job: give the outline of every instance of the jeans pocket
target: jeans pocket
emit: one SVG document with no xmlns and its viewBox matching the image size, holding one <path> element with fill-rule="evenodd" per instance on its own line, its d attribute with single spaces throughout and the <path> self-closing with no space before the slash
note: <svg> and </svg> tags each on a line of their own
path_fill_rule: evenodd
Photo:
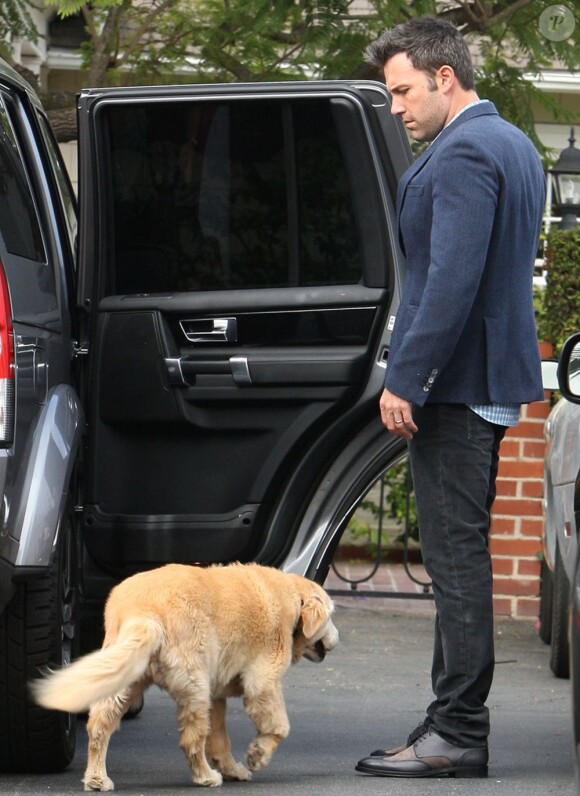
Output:
<svg viewBox="0 0 580 796">
<path fill-rule="evenodd" d="M 466 420 L 468 439 L 479 447 L 483 452 L 490 452 L 494 446 L 495 436 L 493 424 L 479 415 L 469 407 L 466 407 Z"/>
</svg>

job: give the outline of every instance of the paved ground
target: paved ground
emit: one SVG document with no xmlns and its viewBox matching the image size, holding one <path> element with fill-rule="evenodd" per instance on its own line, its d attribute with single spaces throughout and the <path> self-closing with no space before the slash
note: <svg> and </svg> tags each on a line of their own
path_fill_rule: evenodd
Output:
<svg viewBox="0 0 580 796">
<path fill-rule="evenodd" d="M 221 792 L 238 796 L 384 796 L 454 796 L 540 796 L 576 793 L 573 777 L 569 682 L 555 679 L 548 668 L 549 650 L 539 639 L 532 623 L 504 620 L 496 622 L 497 658 L 496 677 L 489 702 L 492 718 L 490 777 L 486 780 L 397 780 L 368 777 L 354 772 L 355 761 L 380 745 L 396 745 L 419 721 L 430 697 L 429 674 L 433 606 L 430 602 L 346 596 L 337 598 L 336 622 L 341 634 L 341 645 L 319 666 L 305 661 L 292 668 L 286 678 L 285 693 L 292 729 L 266 770 L 256 773 L 251 783 L 226 783 Z M 112 739 L 107 768 L 119 794 L 150 796 L 184 796 L 193 792 L 184 758 L 178 746 L 173 702 L 165 694 L 153 689 L 148 694 L 144 711 L 136 720 L 124 723 L 119 734 Z M 86 735 L 81 723 L 77 756 L 68 771 L 54 776 L 3 776 L 0 781 L 0 793 L 8 795 L 68 794 L 82 792 L 81 780 L 85 761 Z M 239 700 L 232 700 L 228 718 L 235 756 L 242 758 L 253 731 Z"/>
</svg>

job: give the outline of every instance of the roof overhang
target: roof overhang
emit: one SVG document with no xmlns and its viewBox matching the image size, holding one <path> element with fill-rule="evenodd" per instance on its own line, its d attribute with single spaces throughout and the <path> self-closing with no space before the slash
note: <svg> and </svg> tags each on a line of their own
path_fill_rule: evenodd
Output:
<svg viewBox="0 0 580 796">
<path fill-rule="evenodd" d="M 537 74 L 529 73 L 525 73 L 523 77 L 533 83 L 540 90 L 552 93 L 580 93 L 580 72 L 572 72 L 565 70 L 547 70 Z"/>
</svg>

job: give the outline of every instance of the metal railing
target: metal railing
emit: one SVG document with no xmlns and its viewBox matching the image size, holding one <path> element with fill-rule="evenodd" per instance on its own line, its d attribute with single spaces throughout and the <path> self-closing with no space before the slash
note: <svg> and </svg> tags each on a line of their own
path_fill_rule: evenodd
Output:
<svg viewBox="0 0 580 796">
<path fill-rule="evenodd" d="M 420 580 L 411 572 L 409 564 L 409 546 L 411 538 L 410 527 L 410 508 L 412 488 L 410 469 L 407 463 L 406 477 L 405 518 L 402 539 L 402 565 L 407 576 L 411 582 L 420 587 L 421 591 L 398 591 L 379 589 L 361 589 L 361 585 L 370 583 L 384 562 L 382 555 L 384 548 L 384 540 L 385 484 L 386 472 L 379 478 L 379 500 L 377 524 L 377 542 L 373 556 L 369 561 L 369 571 L 362 577 L 350 577 L 339 571 L 337 563 L 334 559 L 331 565 L 332 570 L 338 579 L 348 585 L 348 589 L 329 588 L 329 594 L 337 596 L 351 596 L 429 600 L 433 600 L 432 585 L 429 581 Z"/>
</svg>

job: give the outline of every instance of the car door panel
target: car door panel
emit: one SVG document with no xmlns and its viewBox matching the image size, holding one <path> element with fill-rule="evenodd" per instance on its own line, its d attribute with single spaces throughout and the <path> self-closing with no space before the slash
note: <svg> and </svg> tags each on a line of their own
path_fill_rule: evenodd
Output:
<svg viewBox="0 0 580 796">
<path fill-rule="evenodd" d="M 129 570 L 166 561 L 221 561 L 258 559 L 281 489 L 300 467 L 316 468 L 333 454 L 324 441 L 353 433 L 368 405 L 365 386 L 380 357 L 390 312 L 396 243 L 390 239 L 393 176 L 379 170 L 369 125 L 375 124 L 373 107 L 356 87 L 299 85 L 221 89 L 189 87 L 176 99 L 170 92 L 138 90 L 128 97 L 115 90 L 87 94 L 81 101 L 80 136 L 89 142 L 85 173 L 102 168 L 97 192 L 90 192 L 81 212 L 95 223 L 80 249 L 97 253 L 94 268 L 81 273 L 79 301 L 87 311 L 89 428 L 83 525 L 87 551 L 104 567 Z M 316 475 L 314 470 L 303 479 L 308 485 Z M 288 531 L 280 527 L 280 546 Z M 183 140 L 194 127 L 194 139 Z"/>
<path fill-rule="evenodd" d="M 87 490 L 90 525 L 86 538 L 90 551 L 94 537 L 96 558 L 103 543 L 103 527 L 114 524 L 110 533 L 143 557 L 141 561 L 157 561 L 161 552 L 157 543 L 131 545 L 129 528 L 147 538 L 155 526 L 160 525 L 159 541 L 168 522 L 190 527 L 172 539 L 172 558 L 182 555 L 186 560 L 211 560 L 252 555 L 257 541 L 253 534 L 253 518 L 260 506 L 274 500 L 272 474 L 283 471 L 324 418 L 351 390 L 360 388 L 367 362 L 366 342 L 372 326 L 372 312 L 355 313 L 364 323 L 356 334 L 356 318 L 345 321 L 345 334 L 335 334 L 340 345 L 296 346 L 277 347 L 271 338 L 268 346 L 243 345 L 243 334 L 237 346 L 202 343 L 178 346 L 171 330 L 181 329 L 181 322 L 169 321 L 158 310 L 99 314 L 98 356 L 100 363 L 97 412 L 93 417 L 94 461 L 92 488 Z M 247 361 L 249 380 L 241 385 L 231 365 L 233 358 Z M 175 364 L 178 352 L 182 381 L 168 376 L 168 368 Z M 198 462 L 193 480 L 189 461 Z M 346 346 L 344 338 L 352 338 L 357 345 Z M 120 552 L 112 545 L 109 550 L 117 559 Z M 233 468 L 237 474 L 234 479 L 225 477 Z M 333 310 L 320 312 L 332 318 Z"/>
</svg>

